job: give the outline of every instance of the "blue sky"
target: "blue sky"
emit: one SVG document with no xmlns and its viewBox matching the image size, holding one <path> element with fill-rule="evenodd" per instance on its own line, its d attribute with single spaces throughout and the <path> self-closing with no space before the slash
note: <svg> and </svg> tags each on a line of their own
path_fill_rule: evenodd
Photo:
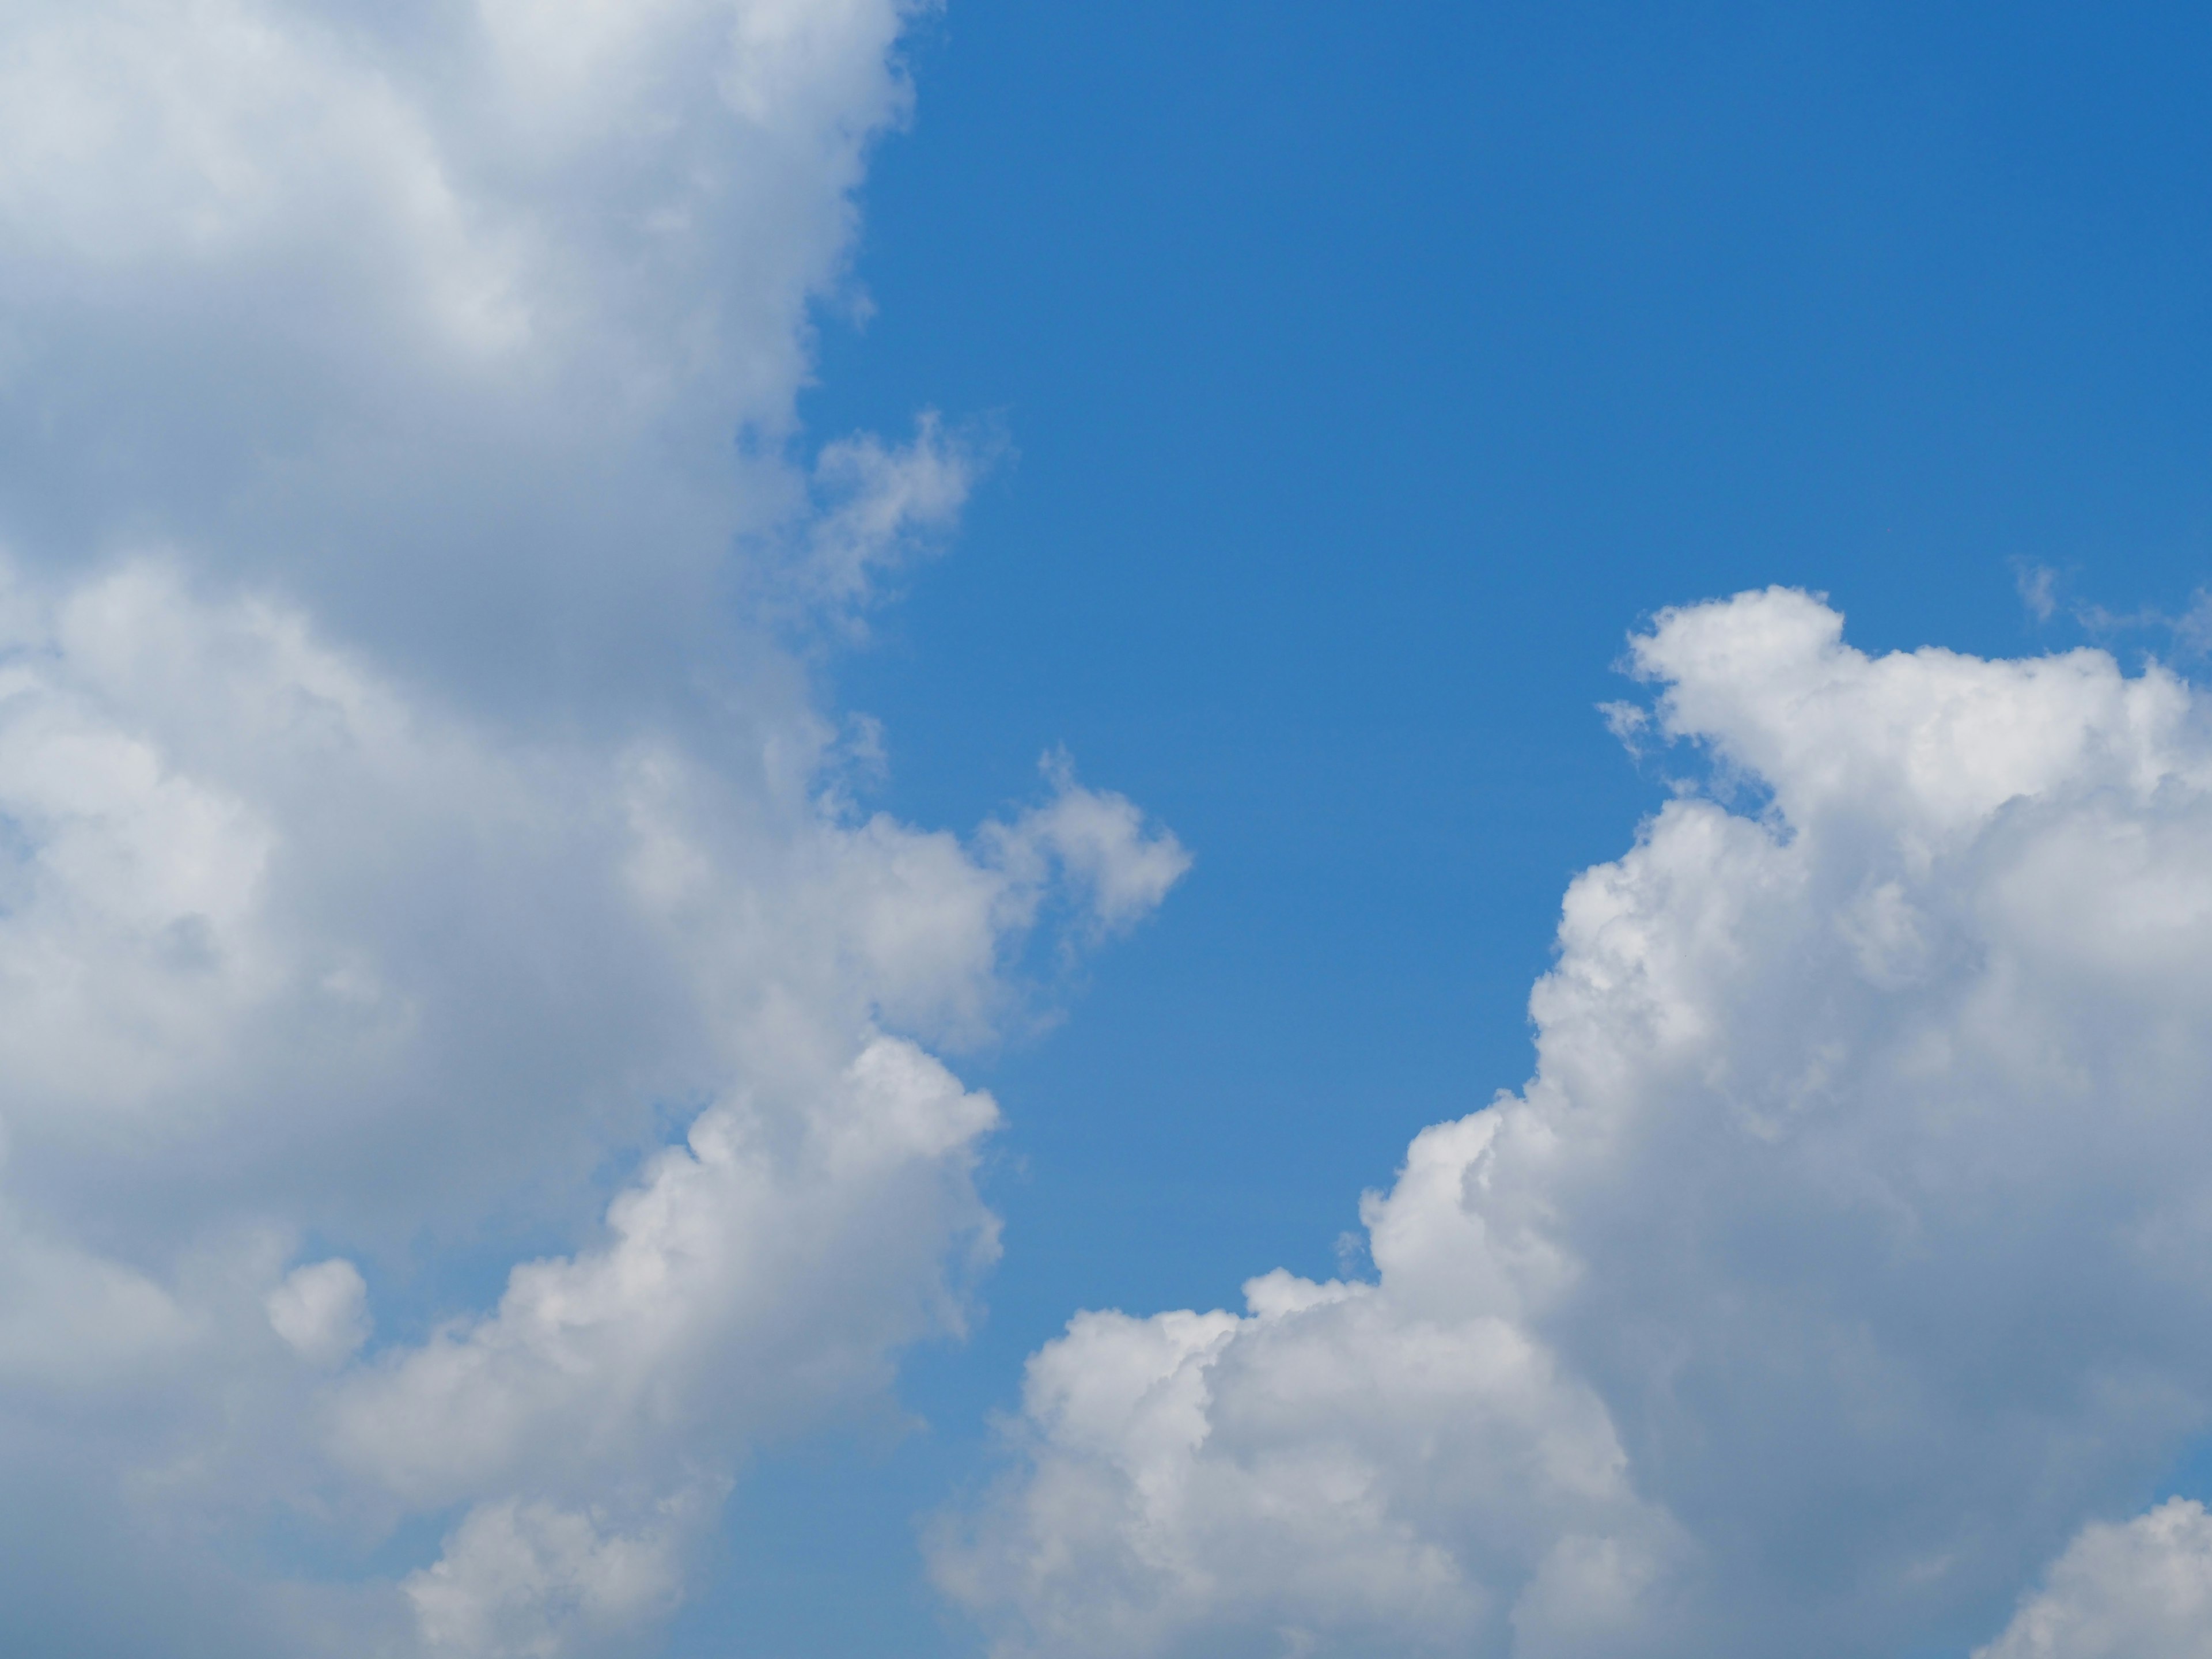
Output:
<svg viewBox="0 0 2212 1659">
<path fill-rule="evenodd" d="M 1613 672 L 1628 630 L 1659 606 L 1780 582 L 1832 594 L 1859 646 L 2021 653 L 2073 646 L 2089 630 L 2022 604 L 2022 568 L 2058 572 L 2062 600 L 2180 615 L 2211 567 L 2206 347 L 2207 25 L 2184 8 L 1790 7 L 1138 6 L 1097 15 L 967 1 L 920 32 L 918 118 L 873 162 L 857 270 L 877 308 L 862 330 L 828 322 L 806 418 L 824 431 L 889 422 L 920 402 L 1002 422 L 1017 453 L 981 487 L 950 556 L 919 572 L 872 647 L 835 665 L 840 696 L 885 720 L 894 806 L 924 821 L 954 821 L 1026 789 L 1033 752 L 1058 743 L 1176 826 L 1199 864 L 1152 927 L 1097 964 L 1067 1025 L 989 1062 L 1012 1127 L 991 1191 L 1010 1229 L 978 1340 L 915 1366 L 908 1389 L 941 1437 L 963 1441 L 1072 1306 L 1216 1306 L 1261 1261 L 1328 1276 L 1360 1188 L 1386 1184 L 1413 1132 L 1528 1075 L 1527 985 L 1546 966 L 1566 878 L 1623 849 L 1671 769 L 1626 756 L 1594 708 L 1630 690 Z M 815 1600 L 810 1580 L 781 1651 L 801 1652 L 864 1611 Z M 863 1472 L 801 1547 L 825 1549 L 871 1501 Z M 2128 654 L 2176 647 L 2156 629 L 2097 635 Z"/>
<path fill-rule="evenodd" d="M 1123 1181 L 1078 1243 L 1102 1296 L 1141 1303 L 1224 1293 L 1249 1249 L 1319 1269 L 1350 1212 L 1344 1170 L 1382 1182 L 1413 1127 L 1525 1075 L 1525 988 L 1545 963 L 1565 878 L 1620 848 L 1662 786 L 1629 764 L 1593 709 L 1627 690 L 1613 672 L 1629 629 L 1658 607 L 1778 581 L 1831 593 L 1862 646 L 2021 653 L 2078 642 L 2064 616 L 2039 627 L 2015 589 L 2020 567 L 2051 567 L 2082 602 L 2183 612 L 2206 569 L 2205 390 L 2203 28 L 2177 9 L 1993 13 L 1976 8 L 1158 8 L 1079 20 L 974 3 L 924 30 L 918 119 L 874 163 L 858 270 L 879 310 L 862 332 L 829 325 L 808 416 L 823 430 L 888 422 L 918 402 L 1003 420 L 1018 456 L 981 488 L 952 556 L 921 572 L 874 648 L 836 665 L 841 695 L 886 720 L 896 805 L 936 822 L 1021 793 L 1036 750 L 1059 743 L 1178 828 L 1202 863 L 1154 930 L 1099 967 L 1078 1019 L 1002 1062 L 1037 1091 L 1034 1180 L 1061 1146 L 1074 1186 L 1036 1200 L 1059 1218 L 1097 1181 Z M 994 1305 L 1022 1294 L 1010 1261 Z"/>
<path fill-rule="evenodd" d="M 2130 1585 L 2212 1585 L 2211 1492 L 2204 1244 L 2208 826 L 2203 592 L 2212 580 L 2211 21 L 2181 7 L 1208 5 L 680 0 L 644 8 L 222 0 L 171 16 L 103 0 L 0 27 L 0 1586 L 55 1654 L 169 1630 L 183 1651 L 490 1655 L 1698 1654 L 1882 1650 L 1999 1659 L 2191 1658 L 2194 1612 Z M 1200 1336 L 1154 1316 L 1231 1308 L 1273 1269 L 1367 1289 L 1285 1291 Z M 1206 1432 L 1156 1468 L 1147 1402 L 1167 1398 Z"/>
</svg>

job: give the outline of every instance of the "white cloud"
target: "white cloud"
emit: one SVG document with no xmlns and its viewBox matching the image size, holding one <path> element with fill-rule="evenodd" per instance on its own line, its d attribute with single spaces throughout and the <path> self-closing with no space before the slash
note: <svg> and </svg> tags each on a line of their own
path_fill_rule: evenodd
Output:
<svg viewBox="0 0 2212 1659">
<path fill-rule="evenodd" d="M 428 1654 L 523 1659 L 565 1659 L 571 1655 L 623 1652 L 638 1625 L 673 1608 L 680 1584 L 676 1543 L 666 1522 L 639 1534 L 606 1535 L 588 1515 L 507 1501 L 474 1509 L 457 1530 L 437 1564 L 410 1576 L 404 1587 Z"/>
<path fill-rule="evenodd" d="M 0 1287 L 0 1328 L 12 1335 L 0 1407 L 36 1416 L 62 1397 L 100 1418 L 103 1479 L 167 1465 L 153 1512 L 219 1511 L 219 1529 L 314 1494 L 305 1525 L 375 1532 L 384 1516 L 471 1505 L 444 1575 L 409 1581 L 443 1630 L 507 1629 L 511 1591 L 467 1589 L 517 1553 L 514 1516 L 659 1503 L 734 1469 L 761 1436 L 804 1426 L 884 1389 L 902 1346 L 963 1328 L 968 1285 L 997 1247 L 971 1171 L 997 1111 L 901 1031 L 957 1041 L 985 1035 L 1013 995 L 1002 961 L 1060 878 L 1049 860 L 1006 859 L 1064 816 L 1119 824 L 1112 855 L 1143 866 L 1181 858 L 1124 803 L 1061 780 L 1030 814 L 961 841 L 853 814 L 817 793 L 824 729 L 798 725 L 744 767 L 712 769 L 663 734 L 617 744 L 506 741 L 458 711 L 409 698 L 281 606 L 198 599 L 173 568 L 133 564 L 41 605 L 17 586 L 0 651 L 1 1048 L 18 1239 Z M 517 1267 L 495 1312 L 464 1316 L 347 1366 L 369 1331 L 376 1261 L 402 1285 L 422 1239 L 465 1238 L 500 1212 L 581 1237 L 574 1253 Z M 589 1176 L 599 1159 L 650 1141 L 655 1103 L 689 1103 L 684 1143 L 650 1155 L 592 1235 Z M 1085 866 L 1068 892 L 1079 934 L 1125 921 L 1133 901 Z M 349 1241 L 352 1255 L 284 1270 L 308 1231 Z"/>
<path fill-rule="evenodd" d="M 733 633 L 721 599 L 730 540 L 788 524 L 805 478 L 777 459 L 807 367 L 809 301 L 841 283 L 867 143 L 908 106 L 894 46 L 911 8 L 904 0 L 663 0 L 629 5 L 321 0 L 73 0 L 10 8 L 0 72 L 0 538 L 37 567 L 80 568 L 131 548 L 149 529 L 188 546 L 196 568 L 244 578 L 307 605 L 326 629 L 517 711 L 569 698 L 652 700 L 697 674 L 702 651 Z M 748 462 L 732 447 L 741 428 L 763 440 Z"/>
<path fill-rule="evenodd" d="M 945 1276 L 948 1241 L 978 1262 L 995 1255 L 995 1231 L 968 1182 L 975 1142 L 996 1123 L 996 1109 L 910 1044 L 878 1037 L 790 1125 L 751 1102 L 720 1104 L 693 1122 L 686 1146 L 661 1153 L 611 1209 L 605 1247 L 516 1268 L 495 1314 L 454 1325 L 350 1379 L 336 1402 L 338 1455 L 427 1509 L 524 1479 L 592 1492 L 667 1463 L 670 1481 L 727 1439 L 780 1421 L 812 1417 L 884 1381 L 889 1355 L 907 1340 L 961 1324 L 961 1295 Z"/>
<path fill-rule="evenodd" d="M 1173 836 L 1146 828 L 1141 811 L 1124 796 L 1081 788 L 1074 784 L 1072 760 L 1062 751 L 1046 755 L 1040 768 L 1054 792 L 1048 803 L 1026 811 L 1011 824 L 993 824 L 986 834 L 997 862 L 1035 888 L 1054 864 L 1082 888 L 1092 911 L 1093 932 L 1121 932 L 1156 908 L 1191 866 L 1191 856 Z"/>
<path fill-rule="evenodd" d="M 190 1316 L 161 1286 L 130 1267 L 78 1248 L 10 1226 L 0 1241 L 0 1386 L 33 1391 L 97 1389 L 173 1363 L 191 1346 L 195 1334 Z"/>
<path fill-rule="evenodd" d="M 2051 1569 L 2045 1586 L 2025 1601 L 1999 1641 L 1975 1650 L 1974 1659 L 2203 1659 L 2212 1653 L 2212 1519 L 2199 1503 L 2176 1498 L 2124 1526 L 2101 1522 L 2087 1526 Z"/>
<path fill-rule="evenodd" d="M 1042 920 L 1075 940 L 1120 928 L 1164 894 L 1183 855 L 1127 802 L 1055 777 L 1028 810 L 963 839 L 858 809 L 869 743 L 842 744 L 787 637 L 850 623 L 888 571 L 952 524 L 981 457 L 929 416 L 904 446 L 858 434 L 800 458 L 793 403 L 809 373 L 811 305 L 840 297 L 866 148 L 905 114 L 904 0 L 33 0 L 0 19 L 0 1592 L 13 1638 L 43 1650 L 494 1656 L 637 1652 L 680 1594 L 692 1548 L 753 1445 L 845 1411 L 877 1409 L 904 1346 L 960 1331 L 997 1232 L 972 1176 L 997 1110 L 928 1052 L 989 1039 L 1026 995 L 1015 961 Z"/>
<path fill-rule="evenodd" d="M 1245 1315 L 1084 1316 L 1032 1360 L 1005 1480 L 936 1540 L 939 1579 L 994 1626 L 1002 1654 L 1845 1655 L 1987 1638 L 2038 1568 L 2086 1518 L 2126 1500 L 2212 1424 L 2212 745 L 2196 694 L 2161 670 L 2129 679 L 2101 653 L 1993 663 L 1934 650 L 1870 659 L 1845 647 L 1832 610 L 1779 590 L 1662 614 L 1634 646 L 1662 735 L 1707 746 L 1723 796 L 1671 800 L 1622 858 L 1578 877 L 1565 898 L 1557 964 L 1533 994 L 1539 1067 L 1522 1091 L 1418 1138 L 1393 1190 L 1366 1200 L 1375 1283 L 1319 1285 L 1274 1273 L 1250 1284 Z"/>
<path fill-rule="evenodd" d="M 855 630 L 880 580 L 956 520 L 979 472 L 992 459 L 990 446 L 948 434 L 935 412 L 924 413 L 910 443 L 893 448 L 872 434 L 861 434 L 826 446 L 816 463 L 812 484 L 815 505 L 781 584 L 806 611 L 829 612 Z"/>
<path fill-rule="evenodd" d="M 295 1268 L 264 1299 L 271 1327 L 292 1349 L 312 1364 L 329 1367 L 352 1357 L 369 1338 L 371 1323 L 366 1310 L 367 1285 L 356 1266 L 343 1259 L 333 1259 Z"/>
</svg>

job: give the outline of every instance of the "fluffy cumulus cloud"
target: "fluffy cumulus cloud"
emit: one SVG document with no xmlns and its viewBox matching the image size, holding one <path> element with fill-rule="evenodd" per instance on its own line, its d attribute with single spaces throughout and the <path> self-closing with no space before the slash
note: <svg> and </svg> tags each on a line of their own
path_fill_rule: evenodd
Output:
<svg viewBox="0 0 2212 1659">
<path fill-rule="evenodd" d="M 851 601 L 891 548 L 948 518 L 966 488 L 967 457 L 927 425 L 914 442 L 847 439 L 823 456 L 819 483 L 837 509 L 817 523 L 806 472 L 781 461 L 807 361 L 809 302 L 862 303 L 843 270 L 866 145 L 909 101 L 895 52 L 910 0 L 34 0 L 9 8 L 0 61 L 0 526 L 18 561 L 67 568 L 156 536 L 187 543 L 196 564 L 306 602 L 334 635 L 513 708 L 560 695 L 643 696 L 685 682 L 726 617 L 730 541 L 781 550 L 803 588 Z"/>
<path fill-rule="evenodd" d="M 2203 1659 L 2212 1653 L 2212 1521 L 2201 1504 L 2177 1498 L 2124 1526 L 2093 1522 L 2051 1568 L 2047 1583 L 2024 1604 L 2000 1640 L 1975 1652 L 1974 1659 L 2123 1659 L 2123 1656 L 2156 1656 L 2158 1659 Z"/>
<path fill-rule="evenodd" d="M 1084 1314 L 1030 1362 L 1004 1479 L 936 1536 L 939 1579 L 994 1626 L 1001 1655 L 1840 1656 L 1984 1647 L 1983 1656 L 2203 1654 L 2212 1580 L 2201 1509 L 2178 1502 L 2123 1526 L 2212 1417 L 2212 728 L 2202 696 L 2157 666 L 2131 678 L 2100 652 L 1994 662 L 1932 649 L 1870 659 L 1844 643 L 1840 617 L 1804 593 L 1772 590 L 1662 614 L 1632 645 L 1653 736 L 1703 750 L 1697 776 L 1645 824 L 1632 851 L 1577 878 L 1565 896 L 1556 963 L 1532 994 L 1538 1066 L 1523 1089 L 1418 1137 L 1393 1188 L 1364 1201 L 1373 1279 L 1320 1285 L 1277 1272 L 1251 1281 L 1242 1313 Z"/>
<path fill-rule="evenodd" d="M 908 439 L 847 436 L 806 457 L 793 419 L 815 306 L 858 303 L 843 269 L 867 144 L 905 112 L 901 0 L 33 0 L 0 20 L 0 1581 L 11 1651 L 548 1656 L 645 1651 L 754 1444 L 881 1401 L 902 1347 L 960 1330 L 997 1234 L 974 1176 L 998 1109 L 946 1066 L 1023 1006 L 1022 941 L 1042 928 L 1079 949 L 1155 905 L 1188 860 L 1135 807 L 1052 763 L 1032 801 L 962 837 L 866 811 L 873 728 L 817 707 L 807 639 L 848 635 L 886 572 L 955 520 L 981 453 L 927 414 Z"/>
</svg>

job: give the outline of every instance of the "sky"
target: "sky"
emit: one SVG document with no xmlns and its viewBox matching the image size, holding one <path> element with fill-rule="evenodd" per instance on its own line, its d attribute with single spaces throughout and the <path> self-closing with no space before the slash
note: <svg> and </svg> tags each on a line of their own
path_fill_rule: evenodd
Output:
<svg viewBox="0 0 2212 1659">
<path fill-rule="evenodd" d="M 593 1656 L 1908 1656 L 1912 1659 L 2212 1656 L 2212 750 L 2207 21 L 2177 6 L 911 6 L 894 0 L 27 0 L 0 15 L 0 1593 L 26 1655 Z"/>
</svg>

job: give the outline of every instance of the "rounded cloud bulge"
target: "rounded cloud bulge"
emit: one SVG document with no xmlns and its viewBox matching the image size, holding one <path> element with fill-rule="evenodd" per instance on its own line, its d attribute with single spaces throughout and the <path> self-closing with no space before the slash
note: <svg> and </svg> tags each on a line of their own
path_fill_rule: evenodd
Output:
<svg viewBox="0 0 2212 1659">
<path fill-rule="evenodd" d="M 842 295 L 867 147 L 910 103 L 897 50 L 908 0 L 100 0 L 94 4 L 33 3 L 9 9 L 0 83 L 0 535 L 19 563 L 64 575 L 149 548 L 183 545 L 198 570 L 304 604 L 341 642 L 367 644 L 399 666 L 513 709 L 568 693 L 568 714 L 667 691 L 735 622 L 720 603 L 733 537 L 766 546 L 806 541 L 806 482 L 780 459 L 810 356 L 809 306 Z M 940 516 L 964 489 L 962 457 L 927 428 L 915 445 L 860 447 L 881 464 L 860 477 L 834 452 L 828 485 Z M 843 556 L 864 566 L 900 527 L 869 514 L 876 544 Z"/>
<path fill-rule="evenodd" d="M 975 1172 L 999 1110 L 947 1063 L 1023 1016 L 1023 941 L 1041 929 L 1088 949 L 1154 908 L 1189 862 L 1170 834 L 1052 757 L 1035 798 L 961 835 L 903 823 L 857 804 L 872 750 L 811 689 L 809 653 L 854 631 L 884 571 L 955 521 L 981 457 L 928 413 L 902 438 L 854 434 L 795 459 L 813 307 L 842 301 L 867 147 L 907 111 L 900 0 L 86 0 L 9 7 L 0 23 L 0 1595 L 11 1651 L 551 1656 L 649 1651 L 753 1445 L 882 1402 L 903 1347 L 963 1331 L 998 1236 Z"/>
<path fill-rule="evenodd" d="M 1643 826 L 1632 851 L 1576 878 L 1565 898 L 1556 963 L 1531 995 L 1538 1064 L 1522 1091 L 1417 1137 L 1393 1188 L 1364 1200 L 1373 1279 L 1315 1284 L 1278 1272 L 1251 1280 L 1243 1313 L 1083 1314 L 1031 1361 L 999 1484 L 937 1527 L 936 1577 L 994 1630 L 1000 1655 L 1819 1656 L 1915 1651 L 2194 1659 L 2209 1590 L 2200 1509 L 2176 1502 L 2130 1522 L 2212 1417 L 2212 735 L 2202 693 L 2156 665 L 2131 678 L 2100 651 L 1999 662 L 1934 650 L 1867 657 L 1820 598 L 1776 589 L 1661 613 L 1632 642 L 1632 666 L 1656 695 L 1615 721 L 1700 752 L 1699 775 Z"/>
</svg>

